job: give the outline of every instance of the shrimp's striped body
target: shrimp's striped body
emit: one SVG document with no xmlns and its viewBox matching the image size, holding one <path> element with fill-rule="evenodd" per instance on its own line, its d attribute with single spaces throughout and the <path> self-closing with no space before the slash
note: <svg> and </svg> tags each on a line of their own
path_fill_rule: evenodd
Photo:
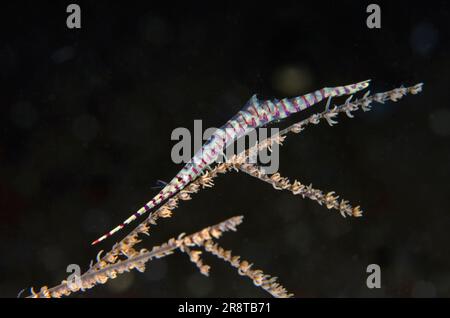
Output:
<svg viewBox="0 0 450 318">
<path fill-rule="evenodd" d="M 251 131 L 276 120 L 282 119 L 307 108 L 328 98 L 345 95 L 351 95 L 369 86 L 369 81 L 364 81 L 359 83 L 343 86 L 331 88 L 324 88 L 308 94 L 289 99 L 259 101 L 255 94 L 238 113 L 212 135 L 195 155 L 163 189 L 152 199 L 122 223 L 115 228 L 92 243 L 94 245 L 104 240 L 135 220 L 140 216 L 151 210 L 180 191 L 187 185 L 198 177 L 208 167 L 214 163 L 228 145 L 235 140 L 247 134 Z"/>
</svg>

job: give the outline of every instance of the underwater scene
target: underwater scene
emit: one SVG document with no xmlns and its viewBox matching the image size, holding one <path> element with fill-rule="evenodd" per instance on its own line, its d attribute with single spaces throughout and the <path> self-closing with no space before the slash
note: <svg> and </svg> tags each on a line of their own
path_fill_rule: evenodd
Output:
<svg viewBox="0 0 450 318">
<path fill-rule="evenodd" d="M 308 298 L 450 298 L 450 56 L 450 6 L 449 2 L 366 1 L 188 1 L 182 2 L 130 1 L 20 1 L 2 3 L 0 50 L 1 107 L 0 156 L 0 298 L 231 298 L 235 299 Z M 225 310 L 240 312 L 268 312 L 270 301 L 255 305 L 230 304 Z M 183 301 L 177 312 L 210 312 Z"/>
</svg>

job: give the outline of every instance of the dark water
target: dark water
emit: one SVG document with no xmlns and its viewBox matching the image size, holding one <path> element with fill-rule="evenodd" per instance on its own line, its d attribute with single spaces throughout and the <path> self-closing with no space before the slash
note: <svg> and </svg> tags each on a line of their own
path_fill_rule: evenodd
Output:
<svg viewBox="0 0 450 318">
<path fill-rule="evenodd" d="M 0 296 L 13 297 L 24 287 L 56 284 L 64 278 L 67 264 L 80 264 L 84 269 L 101 249 L 106 249 L 124 233 L 93 249 L 89 243 L 127 217 L 156 193 L 152 188 L 156 179 L 170 180 L 182 166 L 172 163 L 170 134 L 175 127 L 193 128 L 193 119 L 202 119 L 204 127 L 219 126 L 236 113 L 254 92 L 266 98 L 293 96 L 326 86 L 344 85 L 371 78 L 373 92 L 424 81 L 424 93 L 393 103 L 377 105 L 371 113 L 357 113 L 355 119 L 340 118 L 340 124 L 332 128 L 324 124 L 309 128 L 300 135 L 290 136 L 281 150 L 281 174 L 338 194 L 365 209 L 364 219 L 344 219 L 338 214 L 307 200 L 278 191 L 244 174 L 231 173 L 216 180 L 216 187 L 202 191 L 191 201 L 183 202 L 172 219 L 164 220 L 141 246 L 149 248 L 183 232 L 189 233 L 237 214 L 245 214 L 245 221 L 238 232 L 225 235 L 221 243 L 268 273 L 276 275 L 289 290 L 301 297 L 450 296 L 449 212 L 450 140 L 449 75 L 449 4 L 445 1 L 379 3 L 381 7 L 381 29 L 367 29 L 367 2 L 279 1 L 268 4 L 257 3 L 173 4 L 164 8 L 146 3 L 77 2 L 82 8 L 82 30 L 69 30 L 66 26 L 66 2 L 20 1 L 1 5 L 0 68 L 1 91 L 0 122 L 0 236 Z M 147 273 L 131 273 L 79 296 L 99 297 L 232 296 L 267 296 L 264 292 L 213 257 L 204 256 L 213 269 L 209 278 L 203 277 L 184 255 L 175 255 L 150 263 Z M 373 290 L 366 288 L 366 266 L 378 263 L 382 272 L 382 289 Z M 293 120 L 305 118 L 307 113 L 295 115 Z"/>
</svg>

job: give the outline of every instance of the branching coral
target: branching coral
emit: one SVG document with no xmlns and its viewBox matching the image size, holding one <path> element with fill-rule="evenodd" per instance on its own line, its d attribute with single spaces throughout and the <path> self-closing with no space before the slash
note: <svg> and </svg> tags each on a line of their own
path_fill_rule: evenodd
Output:
<svg viewBox="0 0 450 318">
<path fill-rule="evenodd" d="M 249 158 L 265 148 L 269 149 L 276 143 L 281 145 L 289 133 L 299 133 L 312 124 L 316 125 L 324 119 L 331 127 L 337 123 L 336 118 L 339 113 L 345 113 L 349 118 L 353 118 L 353 112 L 359 109 L 370 111 L 373 102 L 382 103 L 389 101 L 396 102 L 407 94 L 418 94 L 422 89 L 422 83 L 407 88 L 403 87 L 382 93 L 371 95 L 367 92 L 362 98 L 352 101 L 350 96 L 343 105 L 326 108 L 323 112 L 314 114 L 303 120 L 293 124 L 238 155 L 231 158 L 224 163 L 219 163 L 192 182 L 153 212 L 124 238 L 113 246 L 111 250 L 101 257 L 101 251 L 97 257 L 97 262 L 91 265 L 88 271 L 81 276 L 77 283 L 64 281 L 59 285 L 50 289 L 44 286 L 38 293 L 31 291 L 33 297 L 60 297 L 77 291 L 91 288 L 98 284 L 102 284 L 122 273 L 135 269 L 141 271 L 145 270 L 145 263 L 155 258 L 163 257 L 172 254 L 176 249 L 186 253 L 202 274 L 208 275 L 210 267 L 204 263 L 200 256 L 202 252 L 191 247 L 201 247 L 206 251 L 226 261 L 239 270 L 239 274 L 247 276 L 257 285 L 261 287 L 275 297 L 288 297 L 292 296 L 273 278 L 258 270 L 253 270 L 251 265 L 246 261 L 240 261 L 239 256 L 232 256 L 231 252 L 223 249 L 214 242 L 223 232 L 235 229 L 242 221 L 242 217 L 235 217 L 188 236 L 181 235 L 176 239 L 172 239 L 162 245 L 153 247 L 151 251 L 144 249 L 136 250 L 135 245 L 140 242 L 139 236 L 142 234 L 149 235 L 150 228 L 155 225 L 159 219 L 171 217 L 179 202 L 188 200 L 201 189 L 208 188 L 214 186 L 213 179 L 232 170 L 241 171 L 272 185 L 276 190 L 286 190 L 314 201 L 331 209 L 338 210 L 343 217 L 349 216 L 358 217 L 362 216 L 362 212 L 359 206 L 353 207 L 344 199 L 338 200 L 338 196 L 332 191 L 326 193 L 303 184 L 296 180 L 293 182 L 277 173 L 269 175 L 260 167 L 249 162 Z"/>
</svg>

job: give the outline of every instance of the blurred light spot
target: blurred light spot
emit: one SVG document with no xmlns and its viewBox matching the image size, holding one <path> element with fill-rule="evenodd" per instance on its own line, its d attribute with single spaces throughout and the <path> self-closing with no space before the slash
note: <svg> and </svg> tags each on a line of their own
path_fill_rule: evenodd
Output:
<svg viewBox="0 0 450 318">
<path fill-rule="evenodd" d="M 87 114 L 85 114 L 78 117 L 73 121 L 72 130 L 75 137 L 84 142 L 89 142 L 93 140 L 96 136 L 99 130 L 99 126 L 96 118 Z"/>
<path fill-rule="evenodd" d="M 189 276 L 186 282 L 189 294 L 193 295 L 193 297 L 206 297 L 213 289 L 213 285 L 212 280 L 198 273 L 196 273 Z"/>
<path fill-rule="evenodd" d="M 433 283 L 425 281 L 418 281 L 414 286 L 412 292 L 412 297 L 419 298 L 427 298 L 436 297 L 436 289 Z"/>
<path fill-rule="evenodd" d="M 440 109 L 435 111 L 430 115 L 429 120 L 431 130 L 436 134 L 442 136 L 449 136 L 450 134 L 450 110 L 446 109 Z"/>
<path fill-rule="evenodd" d="M 432 24 L 428 23 L 421 23 L 414 28 L 411 34 L 410 42 L 413 50 L 418 53 L 422 55 L 426 55 L 432 52 L 438 41 L 438 33 Z"/>
<path fill-rule="evenodd" d="M 120 275 L 118 275 L 117 278 L 108 281 L 108 286 L 111 291 L 116 293 L 120 293 L 125 291 L 133 284 L 135 272 L 131 272 Z"/>
<path fill-rule="evenodd" d="M 304 67 L 292 66 L 285 66 L 276 70 L 274 74 L 273 81 L 273 86 L 284 95 L 292 96 L 297 95 L 306 91 L 311 86 L 312 82 L 312 76 L 310 72 Z"/>
<path fill-rule="evenodd" d="M 148 268 L 149 266 L 149 270 L 145 272 L 146 274 L 146 278 L 150 281 L 157 281 L 161 280 L 166 276 L 167 270 L 167 264 L 165 260 L 156 260 L 154 261 L 149 263 Z"/>
<path fill-rule="evenodd" d="M 34 124 L 37 120 L 38 116 L 37 112 L 32 105 L 28 102 L 20 102 L 12 106 L 11 113 L 11 120 L 17 127 L 25 129 L 31 129 Z"/>
<path fill-rule="evenodd" d="M 75 56 L 75 52 L 73 48 L 74 47 L 68 46 L 56 50 L 52 55 L 51 58 L 52 59 L 54 63 L 58 64 L 63 63 L 71 59 Z"/>
</svg>

